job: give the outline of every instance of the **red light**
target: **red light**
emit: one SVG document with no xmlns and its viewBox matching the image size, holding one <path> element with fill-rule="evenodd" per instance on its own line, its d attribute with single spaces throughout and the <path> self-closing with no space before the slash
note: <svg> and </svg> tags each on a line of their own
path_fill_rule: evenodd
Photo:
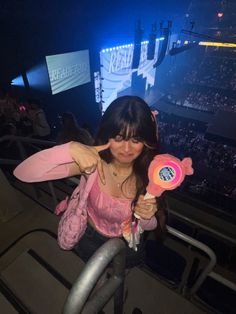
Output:
<svg viewBox="0 0 236 314">
<path fill-rule="evenodd" d="M 218 12 L 217 16 L 220 18 L 223 17 L 224 13 L 222 12 Z"/>
</svg>

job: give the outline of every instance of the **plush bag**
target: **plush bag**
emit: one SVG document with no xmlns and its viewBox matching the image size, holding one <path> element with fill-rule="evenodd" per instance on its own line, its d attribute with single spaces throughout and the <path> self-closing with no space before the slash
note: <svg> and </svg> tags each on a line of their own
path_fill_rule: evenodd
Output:
<svg viewBox="0 0 236 314">
<path fill-rule="evenodd" d="M 59 203 L 58 204 L 55 209 L 54 212 L 57 216 L 58 215 L 65 211 L 68 207 L 68 204 L 70 199 L 67 195 L 67 197 Z"/>
<path fill-rule="evenodd" d="M 98 172 L 96 172 L 89 176 L 88 180 L 81 176 L 80 182 L 77 188 L 73 192 L 70 198 L 64 200 L 58 204 L 55 210 L 59 213 L 64 210 L 64 213 L 61 218 L 59 223 L 58 230 L 58 243 L 61 248 L 65 250 L 71 250 L 79 241 L 83 235 L 86 229 L 87 225 L 87 198 Z"/>
</svg>

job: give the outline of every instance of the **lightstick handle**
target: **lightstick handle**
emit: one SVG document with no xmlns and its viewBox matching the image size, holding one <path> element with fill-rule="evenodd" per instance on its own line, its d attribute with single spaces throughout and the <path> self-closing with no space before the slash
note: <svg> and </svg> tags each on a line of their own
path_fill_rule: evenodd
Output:
<svg viewBox="0 0 236 314">
<path fill-rule="evenodd" d="M 154 197 L 155 196 L 147 192 L 146 193 L 144 196 L 144 200 L 147 199 L 149 199 Z"/>
<path fill-rule="evenodd" d="M 153 195 L 147 192 L 144 197 L 144 199 L 149 199 L 155 197 Z M 138 219 L 142 218 L 138 215 L 139 214 L 134 213 L 134 217 Z"/>
</svg>

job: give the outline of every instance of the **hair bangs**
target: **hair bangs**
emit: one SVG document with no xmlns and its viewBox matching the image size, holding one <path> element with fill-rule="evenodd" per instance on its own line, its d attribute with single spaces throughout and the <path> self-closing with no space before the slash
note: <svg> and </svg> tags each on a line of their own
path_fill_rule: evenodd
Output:
<svg viewBox="0 0 236 314">
<path fill-rule="evenodd" d="M 140 123 L 136 123 L 138 122 L 134 119 L 126 116 L 119 120 L 117 124 L 113 126 L 114 129 L 112 133 L 113 133 L 113 136 L 120 135 L 122 135 L 123 138 L 127 140 L 131 138 L 138 138 L 143 140 L 143 132 L 141 126 L 140 128 Z"/>
</svg>

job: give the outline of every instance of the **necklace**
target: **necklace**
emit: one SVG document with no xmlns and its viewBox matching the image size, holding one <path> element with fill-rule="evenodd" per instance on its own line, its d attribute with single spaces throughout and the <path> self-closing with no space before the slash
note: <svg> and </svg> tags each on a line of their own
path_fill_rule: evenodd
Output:
<svg viewBox="0 0 236 314">
<path fill-rule="evenodd" d="M 122 185 L 125 180 L 130 176 L 131 172 L 128 174 L 123 175 L 119 174 L 118 173 L 117 171 L 111 163 L 109 165 L 110 167 L 109 168 L 113 178 L 116 183 L 117 187 L 120 188 L 121 188 Z"/>
</svg>

